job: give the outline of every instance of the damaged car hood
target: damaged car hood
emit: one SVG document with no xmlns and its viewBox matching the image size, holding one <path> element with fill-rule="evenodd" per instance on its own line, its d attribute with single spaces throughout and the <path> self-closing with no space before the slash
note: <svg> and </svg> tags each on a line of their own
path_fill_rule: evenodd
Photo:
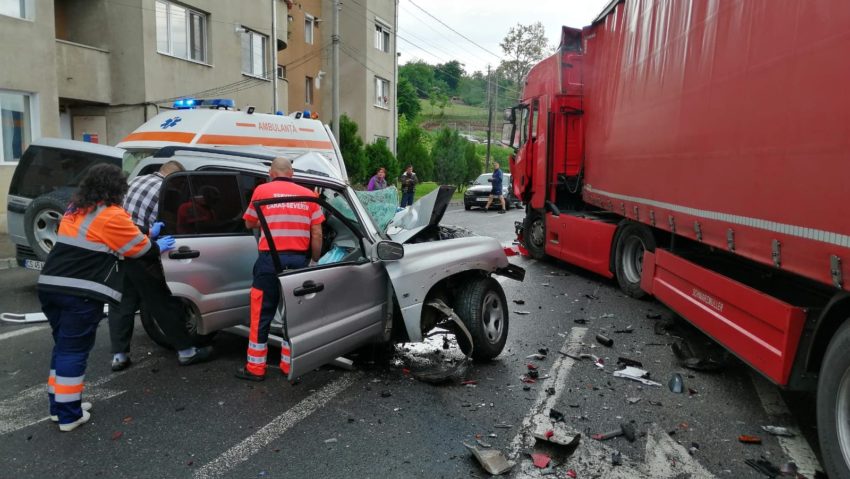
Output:
<svg viewBox="0 0 850 479">
<path fill-rule="evenodd" d="M 456 187 L 443 185 L 417 201 L 411 206 L 397 213 L 387 227 L 387 233 L 393 241 L 404 243 L 415 237 L 418 233 L 429 227 L 438 225 L 442 219 L 454 193 Z"/>
</svg>

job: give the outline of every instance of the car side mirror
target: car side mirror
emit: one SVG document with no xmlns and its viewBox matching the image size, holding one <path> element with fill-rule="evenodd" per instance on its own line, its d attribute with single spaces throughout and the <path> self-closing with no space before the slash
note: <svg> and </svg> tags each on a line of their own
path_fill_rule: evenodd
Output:
<svg viewBox="0 0 850 479">
<path fill-rule="evenodd" d="M 390 241 L 381 241 L 376 246 L 376 254 L 377 258 L 383 261 L 393 261 L 402 259 L 404 256 L 404 249 L 401 243 Z"/>
</svg>

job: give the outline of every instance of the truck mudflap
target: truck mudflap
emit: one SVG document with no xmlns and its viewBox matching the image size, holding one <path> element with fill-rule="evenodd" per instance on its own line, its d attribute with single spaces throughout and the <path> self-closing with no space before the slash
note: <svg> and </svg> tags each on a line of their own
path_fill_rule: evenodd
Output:
<svg viewBox="0 0 850 479">
<path fill-rule="evenodd" d="M 496 269 L 494 273 L 520 282 L 524 281 L 525 273 L 525 269 L 517 265 L 513 264 L 509 264 L 508 266 L 501 268 Z"/>
<path fill-rule="evenodd" d="M 641 287 L 703 331 L 734 354 L 777 384 L 785 386 L 788 382 L 806 317 L 806 311 L 679 257 L 665 250 L 658 249 L 654 252 L 644 252 Z"/>
</svg>

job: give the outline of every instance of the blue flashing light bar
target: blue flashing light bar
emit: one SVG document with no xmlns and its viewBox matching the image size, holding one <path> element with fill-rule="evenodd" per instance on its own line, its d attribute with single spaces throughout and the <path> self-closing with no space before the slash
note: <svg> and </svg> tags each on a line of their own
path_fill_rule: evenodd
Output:
<svg viewBox="0 0 850 479">
<path fill-rule="evenodd" d="M 230 109 L 235 108 L 235 101 L 232 99 L 211 99 L 201 100 L 193 98 L 186 98 L 177 100 L 173 104 L 173 108 L 178 109 L 193 109 L 199 107 L 209 107 L 217 109 L 221 108 Z"/>
</svg>

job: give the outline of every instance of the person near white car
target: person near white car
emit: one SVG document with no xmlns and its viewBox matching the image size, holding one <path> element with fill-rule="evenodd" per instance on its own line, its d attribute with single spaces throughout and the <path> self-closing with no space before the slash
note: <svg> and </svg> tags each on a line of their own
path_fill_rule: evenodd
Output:
<svg viewBox="0 0 850 479">
<path fill-rule="evenodd" d="M 285 269 L 299 269 L 308 266 L 310 260 L 317 261 L 321 258 L 323 213 L 318 203 L 305 201 L 264 205 L 261 209 L 272 237 L 268 238 L 262 230 L 258 246 L 259 254 L 253 269 L 253 282 L 250 294 L 250 331 L 246 366 L 237 371 L 236 376 L 241 379 L 261 381 L 265 378 L 269 331 L 280 301 L 280 287 L 273 259 L 270 252 L 269 241 L 273 242 L 279 257 L 281 266 Z M 270 182 L 257 186 L 252 195 L 251 202 L 243 216 L 247 228 L 254 229 L 260 226 L 258 214 L 254 207 L 254 202 L 267 199 L 296 196 L 309 197 L 319 197 L 316 193 L 291 181 L 293 170 L 290 160 L 278 156 L 272 162 L 269 172 Z M 288 346 L 285 342 L 281 349 L 280 369 L 285 374 L 289 374 L 290 354 Z"/>
</svg>

